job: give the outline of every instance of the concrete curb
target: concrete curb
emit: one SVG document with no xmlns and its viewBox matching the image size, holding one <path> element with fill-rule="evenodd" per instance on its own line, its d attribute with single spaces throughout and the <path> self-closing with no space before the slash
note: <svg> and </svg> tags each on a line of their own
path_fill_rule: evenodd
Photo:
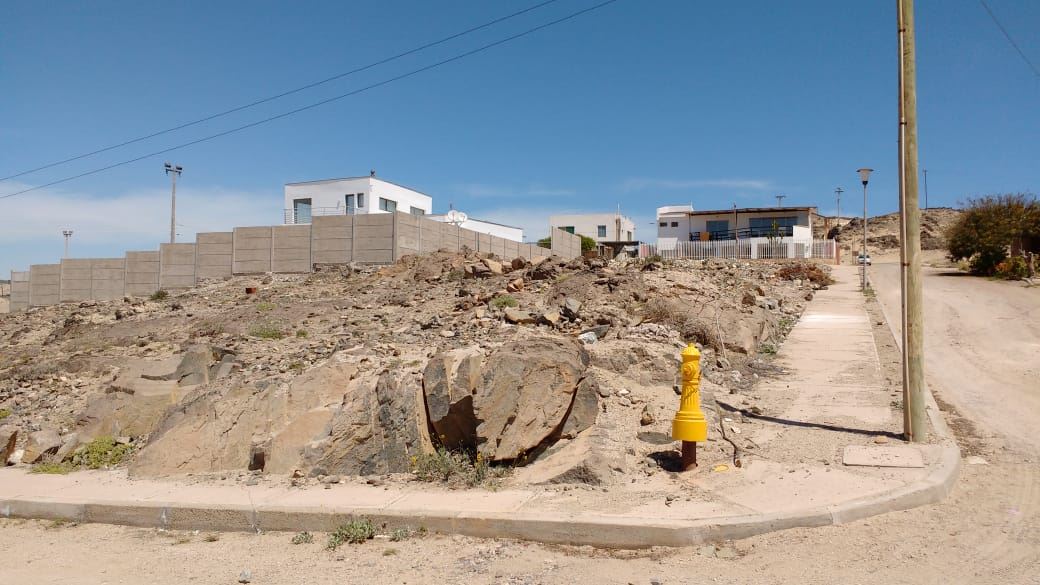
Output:
<svg viewBox="0 0 1040 585">
<path fill-rule="evenodd" d="M 890 491 L 829 506 L 808 508 L 787 512 L 686 520 L 680 519 L 604 516 L 585 516 L 515 512 L 392 510 L 371 507 L 204 505 L 182 502 L 109 501 L 69 498 L 21 497 L 0 499 L 0 517 L 60 520 L 182 530 L 233 531 L 331 531 L 351 517 L 368 517 L 376 526 L 422 528 L 435 532 L 487 538 L 511 538 L 557 544 L 588 545 L 607 548 L 644 548 L 652 546 L 688 546 L 706 542 L 740 539 L 778 530 L 841 524 L 889 512 L 909 509 L 943 500 L 951 490 L 960 471 L 960 451 L 930 392 L 928 415 L 940 440 L 939 453 L 929 473 L 922 480 Z M 881 306 L 891 331 L 891 321 Z"/>
</svg>

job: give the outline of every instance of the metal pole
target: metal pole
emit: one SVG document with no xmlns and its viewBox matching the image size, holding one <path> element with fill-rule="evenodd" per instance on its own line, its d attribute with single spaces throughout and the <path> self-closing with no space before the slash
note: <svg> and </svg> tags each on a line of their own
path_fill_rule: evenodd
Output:
<svg viewBox="0 0 1040 585">
<path fill-rule="evenodd" d="M 836 198 L 836 203 L 837 207 L 835 227 L 840 231 L 840 221 L 841 217 L 840 210 L 840 206 L 841 194 L 845 191 L 840 187 L 835 188 Z"/>
<path fill-rule="evenodd" d="M 927 173 L 928 173 L 927 169 L 923 169 L 924 183 L 925 200 L 925 204 L 924 209 L 929 209 L 928 198 L 928 192 Z"/>
<path fill-rule="evenodd" d="M 170 244 L 175 243 L 176 235 L 175 219 L 176 215 L 176 188 L 177 172 L 172 172 L 171 174 L 171 207 L 170 230 Z"/>
<path fill-rule="evenodd" d="M 864 292 L 867 288 L 867 187 L 868 181 L 862 181 L 863 187 L 863 240 L 862 244 L 861 281 L 861 287 Z"/>
<path fill-rule="evenodd" d="M 908 398 L 903 407 L 909 410 L 910 429 L 905 429 L 910 440 L 917 443 L 927 441 L 928 431 L 925 408 L 923 358 L 923 298 L 920 253 L 920 211 L 918 193 L 918 151 L 916 97 L 916 56 L 914 36 L 914 17 L 913 0 L 897 0 L 897 14 L 899 19 L 901 90 L 900 100 L 903 117 L 900 121 L 900 148 L 903 164 L 900 184 L 904 191 L 905 211 L 905 237 L 903 245 L 905 249 L 907 293 L 905 298 L 907 318 L 905 340 L 908 381 Z"/>
<path fill-rule="evenodd" d="M 63 258 L 69 258 L 69 247 L 70 239 L 73 234 L 73 230 L 63 230 L 62 232 L 64 239 L 64 253 Z"/>
</svg>

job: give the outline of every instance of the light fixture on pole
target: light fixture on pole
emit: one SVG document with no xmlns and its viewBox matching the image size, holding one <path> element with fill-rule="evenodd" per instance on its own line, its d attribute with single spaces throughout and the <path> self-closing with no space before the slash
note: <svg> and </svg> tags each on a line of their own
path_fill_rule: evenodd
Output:
<svg viewBox="0 0 1040 585">
<path fill-rule="evenodd" d="M 777 206 L 780 207 L 782 206 L 782 200 L 786 198 L 788 196 L 781 194 L 779 194 L 775 196 L 777 200 Z"/>
<path fill-rule="evenodd" d="M 835 188 L 836 198 L 836 204 L 837 208 L 836 215 L 836 227 L 840 228 L 840 221 L 841 217 L 840 210 L 840 205 L 841 195 L 845 190 L 840 186 Z"/>
<path fill-rule="evenodd" d="M 863 188 L 863 236 L 861 256 L 859 260 L 861 267 L 861 287 L 865 292 L 867 288 L 867 263 L 868 259 L 867 248 L 867 186 L 869 181 L 869 177 L 873 169 L 867 168 L 860 168 L 858 171 Z"/>
<path fill-rule="evenodd" d="M 71 237 L 73 234 L 73 230 L 62 230 L 62 234 L 64 238 L 64 253 L 63 257 L 68 259 L 69 255 L 69 245 Z"/>
<path fill-rule="evenodd" d="M 171 207 L 170 230 L 170 244 L 175 243 L 176 239 L 176 185 L 177 177 L 182 173 L 183 167 L 166 162 L 164 166 L 166 174 L 171 177 Z"/>
</svg>

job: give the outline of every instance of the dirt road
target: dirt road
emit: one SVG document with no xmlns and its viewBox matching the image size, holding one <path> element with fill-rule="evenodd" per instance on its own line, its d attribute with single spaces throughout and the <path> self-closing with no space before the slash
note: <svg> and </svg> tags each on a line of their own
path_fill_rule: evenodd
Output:
<svg viewBox="0 0 1040 585">
<path fill-rule="evenodd" d="M 923 286 L 925 314 L 925 374 L 931 390 L 941 401 L 953 406 L 961 415 L 977 423 L 980 432 L 998 448 L 1003 441 L 1013 451 L 1034 456 L 1040 453 L 1040 299 L 1040 288 L 1028 288 L 1019 283 L 997 281 L 968 276 L 954 270 L 925 268 Z M 899 327 L 900 290 L 898 264 L 875 264 L 872 268 L 872 280 L 878 295 L 897 331 Z"/>
</svg>

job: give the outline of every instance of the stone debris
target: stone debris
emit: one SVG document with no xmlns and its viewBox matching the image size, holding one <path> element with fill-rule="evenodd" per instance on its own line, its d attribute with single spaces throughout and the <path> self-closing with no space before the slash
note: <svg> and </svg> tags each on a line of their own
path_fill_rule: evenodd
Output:
<svg viewBox="0 0 1040 585">
<path fill-rule="evenodd" d="M 404 258 L 392 266 L 321 267 L 316 273 L 213 280 L 163 299 L 134 298 L 36 308 L 0 318 L 0 344 L 6 348 L 0 366 L 0 409 L 9 412 L 0 440 L 6 461 L 23 451 L 23 463 L 65 457 L 94 438 L 106 435 L 135 446 L 128 468 L 133 476 L 255 473 L 238 481 L 257 481 L 266 474 L 291 474 L 296 486 L 336 476 L 388 477 L 409 473 L 414 457 L 442 446 L 517 467 L 515 481 L 614 483 L 624 474 L 657 472 L 662 466 L 633 465 L 663 448 L 636 438 L 643 428 L 661 423 L 654 414 L 675 410 L 679 352 L 690 341 L 701 346 L 704 397 L 718 387 L 738 393 L 754 382 L 750 368 L 762 343 L 777 344 L 815 287 L 807 280 L 786 280 L 777 274 L 782 263 L 727 260 L 650 262 L 552 257 L 534 261 L 493 257 L 486 253 L 439 253 Z"/>
</svg>

